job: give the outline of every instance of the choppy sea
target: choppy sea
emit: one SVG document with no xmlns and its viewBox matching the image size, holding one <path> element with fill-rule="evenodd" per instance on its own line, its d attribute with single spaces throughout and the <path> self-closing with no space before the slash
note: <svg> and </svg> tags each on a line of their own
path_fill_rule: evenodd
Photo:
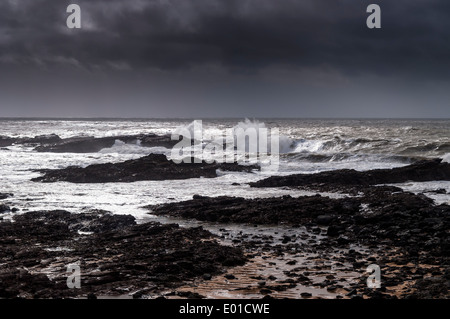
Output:
<svg viewBox="0 0 450 319">
<path fill-rule="evenodd" d="M 229 128 L 244 127 L 258 127 L 277 128 L 280 133 L 280 164 L 277 170 L 251 173 L 233 172 L 220 172 L 219 178 L 201 178 L 172 181 L 143 181 L 131 183 L 75 184 L 65 182 L 49 183 L 37 183 L 29 180 L 41 174 L 34 170 L 63 168 L 73 165 L 84 167 L 96 163 L 118 162 L 141 157 L 153 153 L 162 153 L 170 156 L 171 150 L 161 147 L 145 147 L 138 144 L 126 144 L 118 139 L 112 147 L 103 149 L 96 153 L 56 153 L 36 152 L 33 145 L 18 144 L 0 148 L 0 193 L 14 193 L 5 203 L 11 203 L 21 211 L 62 209 L 74 212 L 82 212 L 94 209 L 103 209 L 119 214 L 133 214 L 137 219 L 148 218 L 148 212 L 142 206 L 191 199 L 194 194 L 209 196 L 238 196 L 247 198 L 280 196 L 288 194 L 295 196 L 315 194 L 299 190 L 250 188 L 247 183 L 259 180 L 270 175 L 284 175 L 298 173 L 309 173 L 346 168 L 361 170 L 400 167 L 425 158 L 441 158 L 450 162 L 450 120 L 330 119 L 202 119 L 202 128 L 205 136 L 216 136 Z M 102 137 L 151 133 L 170 134 L 181 128 L 192 128 L 192 119 L 0 119 L 0 136 L 11 137 L 32 137 L 40 135 L 56 134 L 62 138 L 81 136 Z M 396 185 L 408 191 L 423 192 L 438 203 L 450 203 L 450 182 L 435 181 L 423 183 L 409 182 Z M 448 194 L 437 194 L 428 191 L 444 188 Z M 340 196 L 337 194 L 325 194 L 331 196 Z"/>
</svg>

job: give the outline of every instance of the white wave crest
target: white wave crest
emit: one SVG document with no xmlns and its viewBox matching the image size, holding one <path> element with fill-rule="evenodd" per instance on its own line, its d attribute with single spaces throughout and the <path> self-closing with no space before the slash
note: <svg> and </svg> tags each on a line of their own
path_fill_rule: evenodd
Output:
<svg viewBox="0 0 450 319">
<path fill-rule="evenodd" d="M 169 150 L 164 147 L 142 147 L 139 139 L 136 143 L 126 143 L 120 140 L 116 140 L 113 146 L 109 148 L 105 148 L 99 151 L 99 153 L 104 154 L 136 154 L 141 155 L 139 154 L 147 155 L 151 153 L 156 154 L 168 154 Z"/>
<path fill-rule="evenodd" d="M 292 151 L 296 153 L 304 152 L 308 152 L 313 153 L 321 151 L 324 145 L 324 141 L 318 140 L 299 140 L 295 145 L 295 149 Z"/>
<path fill-rule="evenodd" d="M 450 163 L 450 153 L 448 153 L 444 155 L 443 158 L 442 162 Z"/>
</svg>

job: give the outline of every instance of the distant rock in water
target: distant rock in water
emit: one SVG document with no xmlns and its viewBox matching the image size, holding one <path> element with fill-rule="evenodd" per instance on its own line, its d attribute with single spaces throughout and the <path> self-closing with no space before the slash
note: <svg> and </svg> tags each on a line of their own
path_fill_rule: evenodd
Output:
<svg viewBox="0 0 450 319">
<path fill-rule="evenodd" d="M 239 171 L 250 172 L 255 169 L 259 169 L 259 166 L 253 165 L 246 166 L 235 163 L 217 163 L 207 164 L 206 162 L 196 163 L 183 163 L 177 164 L 170 160 L 163 154 L 151 154 L 141 158 L 118 163 L 95 164 L 83 168 L 75 166 L 71 166 L 63 169 L 51 170 L 43 170 L 44 176 L 32 179 L 32 181 L 43 182 L 53 182 L 64 181 L 76 183 L 97 183 L 120 182 L 131 182 L 149 180 L 176 180 L 202 177 L 209 178 L 217 177 L 216 169 L 231 171 Z"/>
<path fill-rule="evenodd" d="M 4 136 L 0 136 L 0 147 L 5 147 L 10 146 L 14 144 L 16 140 L 15 138 L 12 138 Z"/>
<path fill-rule="evenodd" d="M 9 197 L 11 197 L 14 195 L 10 193 L 0 193 L 0 200 L 5 199 Z"/>
<path fill-rule="evenodd" d="M 1 213 L 5 212 L 10 211 L 10 207 L 0 202 L 0 213 Z"/>
<path fill-rule="evenodd" d="M 313 184 L 349 185 L 362 185 L 366 186 L 370 185 L 394 183 L 400 183 L 410 181 L 421 182 L 428 181 L 445 180 L 450 181 L 450 164 L 442 162 L 441 158 L 436 160 L 426 160 L 402 167 L 390 169 L 378 169 L 366 171 L 358 171 L 350 169 L 345 169 L 322 172 L 314 174 L 297 174 L 286 176 L 274 176 L 249 184 L 254 187 L 309 186 Z"/>
<path fill-rule="evenodd" d="M 87 136 L 78 137 L 62 138 L 55 134 L 49 134 L 47 135 L 41 135 L 33 137 L 23 137 L 17 138 L 4 136 L 0 136 L 0 147 L 7 147 L 16 144 L 32 145 L 36 146 L 34 150 L 40 152 L 69 153 L 96 153 L 103 149 L 112 147 L 118 140 L 128 144 L 137 143 L 139 142 L 141 146 L 148 147 L 162 147 L 171 148 L 179 141 L 175 140 L 172 140 L 170 135 L 143 134 L 100 137 Z"/>
<path fill-rule="evenodd" d="M 58 135 L 54 134 L 50 134 L 46 135 L 42 135 L 36 136 L 33 138 L 23 138 L 19 139 L 14 143 L 25 144 L 45 144 L 58 143 L 62 141 L 62 140 Z"/>
<path fill-rule="evenodd" d="M 98 138 L 92 137 L 76 137 L 58 140 L 53 143 L 46 143 L 35 148 L 36 151 L 41 152 L 72 153 L 94 153 L 98 152 L 102 149 L 112 147 L 118 139 L 119 140 L 125 143 L 136 143 L 139 141 L 141 146 L 150 147 L 155 147 L 157 146 L 169 148 L 173 147 L 178 141 L 174 140 L 168 135 L 145 134 L 147 135 L 134 135 L 114 136 L 102 137 Z"/>
</svg>

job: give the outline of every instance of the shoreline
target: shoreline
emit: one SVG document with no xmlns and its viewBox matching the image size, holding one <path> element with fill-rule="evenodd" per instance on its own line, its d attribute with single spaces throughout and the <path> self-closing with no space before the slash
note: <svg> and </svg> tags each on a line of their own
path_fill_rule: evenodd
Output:
<svg viewBox="0 0 450 319">
<path fill-rule="evenodd" d="M 189 200 L 146 206 L 148 219 L 137 220 L 130 215 L 119 215 L 96 209 L 82 213 L 71 213 L 63 210 L 20 212 L 14 203 L 14 194 L 1 193 L 0 197 L 14 208 L 0 203 L 0 281 L 0 298 L 133 298 L 137 299 L 160 298 L 290 298 L 294 299 L 447 298 L 450 280 L 449 253 L 450 205 L 438 205 L 425 195 L 408 192 L 394 185 L 400 182 L 450 180 L 450 165 L 437 158 L 396 168 L 361 171 L 343 169 L 311 174 L 273 176 L 248 184 L 252 188 L 270 188 L 323 193 L 317 195 L 247 198 L 232 196 L 211 197 L 195 195 Z M 98 183 L 143 180 L 189 179 L 195 176 L 217 177 L 217 168 L 249 172 L 258 168 L 237 165 L 207 164 L 176 166 L 177 172 L 165 155 L 152 155 L 113 164 L 94 164 L 84 168 L 71 166 L 59 169 L 42 171 L 43 176 L 36 179 L 45 182 Z M 81 268 L 81 289 L 69 289 L 67 285 L 67 266 L 75 263 Z M 381 274 L 381 288 L 369 289 L 367 267 L 374 264 L 379 267 Z M 446 189 L 435 189 L 436 193 L 447 195 Z M 323 191 L 340 196 L 324 196 Z M 46 140 L 55 136 L 41 136 Z M 143 164 L 147 170 L 142 174 Z"/>
</svg>

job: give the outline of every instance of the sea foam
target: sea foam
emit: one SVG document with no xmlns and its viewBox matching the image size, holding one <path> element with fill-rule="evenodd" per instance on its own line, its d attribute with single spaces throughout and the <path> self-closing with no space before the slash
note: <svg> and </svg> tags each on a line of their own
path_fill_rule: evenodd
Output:
<svg viewBox="0 0 450 319">
<path fill-rule="evenodd" d="M 450 163 L 450 153 L 448 153 L 443 156 L 443 160 L 442 162 Z"/>
</svg>

